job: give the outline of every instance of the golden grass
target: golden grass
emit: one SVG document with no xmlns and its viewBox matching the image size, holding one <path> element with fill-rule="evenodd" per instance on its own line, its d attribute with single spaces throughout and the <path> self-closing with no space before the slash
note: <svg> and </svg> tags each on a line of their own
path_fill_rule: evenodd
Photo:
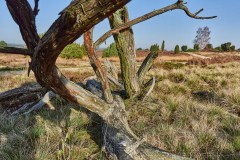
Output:
<svg viewBox="0 0 240 160">
<path fill-rule="evenodd" d="M 185 66 L 178 69 L 166 69 L 154 67 L 145 78 L 149 79 L 154 75 L 158 80 L 153 91 L 147 99 L 143 102 L 138 99 L 131 100 L 127 100 L 125 104 L 129 113 L 129 122 L 134 132 L 140 136 L 147 135 L 147 141 L 155 146 L 177 154 L 183 155 L 197 159 L 239 159 L 240 145 L 240 89 L 239 85 L 240 75 L 240 63 L 227 63 L 229 64 L 211 65 L 206 67 L 192 66 Z M 101 125 L 98 120 L 93 120 L 93 116 L 81 110 L 76 105 L 69 104 L 59 99 L 52 101 L 57 110 L 44 109 L 28 116 L 11 117 L 1 111 L 0 119 L 2 123 L 0 125 L 0 157 L 7 159 L 25 160 L 30 159 L 39 159 L 43 160 L 52 159 L 72 159 L 76 160 L 85 159 L 98 152 L 101 158 L 100 146 L 96 140 L 100 141 L 100 129 Z M 0 91 L 5 91 L 29 82 L 34 82 L 33 74 L 29 78 L 24 75 L 10 75 L 8 76 L 1 76 Z M 64 70 L 65 74 L 71 79 L 75 81 L 83 80 L 83 78 L 78 78 L 94 74 L 94 72 L 80 69 L 75 71 L 71 70 Z"/>
<path fill-rule="evenodd" d="M 198 159 L 240 159 L 239 153 L 240 119 L 240 91 L 239 84 L 240 76 L 239 63 L 228 63 L 230 64 L 213 65 L 203 68 L 195 66 L 190 66 L 178 69 L 167 70 L 156 68 L 149 73 L 149 77 L 155 76 L 159 80 L 150 96 L 148 100 L 144 102 L 129 101 L 126 103 L 128 107 L 130 117 L 129 122 L 136 133 L 140 136 L 147 132 L 148 137 L 148 142 L 160 148 L 179 154 Z M 199 93 L 206 93 L 206 95 L 195 95 L 196 90 Z"/>
</svg>

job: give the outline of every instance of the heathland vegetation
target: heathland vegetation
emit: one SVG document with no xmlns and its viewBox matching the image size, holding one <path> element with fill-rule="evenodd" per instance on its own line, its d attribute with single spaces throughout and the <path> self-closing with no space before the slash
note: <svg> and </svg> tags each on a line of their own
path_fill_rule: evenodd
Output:
<svg viewBox="0 0 240 160">
<path fill-rule="evenodd" d="M 157 62 L 147 77 L 155 76 L 157 82 L 150 96 L 143 101 L 139 101 L 138 98 L 125 101 L 126 108 L 129 115 L 129 120 L 130 126 L 137 135 L 142 137 L 144 132 L 147 137 L 147 141 L 157 147 L 162 148 L 171 152 L 197 159 L 238 159 L 238 154 L 240 150 L 240 121 L 239 117 L 240 103 L 240 88 L 238 83 L 240 79 L 240 74 L 238 69 L 240 64 L 236 62 L 221 64 L 216 64 L 205 66 L 185 66 L 177 67 L 177 63 L 169 62 L 163 66 L 161 62 Z M 101 139 L 101 123 L 96 116 L 85 110 L 82 110 L 74 104 L 70 104 L 61 97 L 51 101 L 51 106 L 42 109 L 33 114 L 25 115 L 14 117 L 8 115 L 8 111 L 3 108 L 0 115 L 1 124 L 0 126 L 1 140 L 0 155 L 6 159 L 87 159 L 94 156 L 95 159 L 103 158 L 104 154 L 99 146 Z M 31 83 L 36 83 L 32 74 L 29 79 L 24 75 L 14 75 L 0 76 L 1 81 L 0 88 L 1 92 L 23 85 Z M 84 77 L 95 74 L 90 70 L 85 68 L 85 64 L 79 63 L 79 69 L 75 71 L 64 71 L 65 75 L 75 81 L 79 81 L 79 77 Z M 170 63 L 176 67 L 169 67 Z"/>
<path fill-rule="evenodd" d="M 208 27 L 198 29 L 194 42 L 193 49 L 176 45 L 174 51 L 166 52 L 167 44 L 163 40 L 160 48 L 158 44 L 153 44 L 146 52 L 136 53 L 132 26 L 165 12 L 176 10 L 182 10 L 190 17 L 196 19 L 213 19 L 217 16 L 202 17 L 198 15 L 204 10 L 202 9 L 192 14 L 183 0 L 179 0 L 171 5 L 150 12 L 133 20 L 129 19 L 128 8 L 125 6 L 130 0 L 113 1 L 109 0 L 87 0 L 73 0 L 59 15 L 57 19 L 44 34 L 38 34 L 36 20 L 39 10 L 39 0 L 34 0 L 34 9 L 27 0 L 6 0 L 6 4 L 13 19 L 18 26 L 27 48 L 1 47 L 0 52 L 5 53 L 0 60 L 1 65 L 14 68 L 24 65 L 25 70 L 0 71 L 0 121 L 0 159 L 44 159 L 55 159 L 60 160 L 83 159 L 149 160 L 166 159 L 239 159 L 240 145 L 240 121 L 239 117 L 240 95 L 239 83 L 240 77 L 239 68 L 240 55 L 235 51 L 235 46 L 230 43 L 226 43 L 220 46 L 222 51 L 226 51 L 231 53 L 226 53 L 207 52 L 214 47 L 209 42 L 211 33 Z M 94 42 L 93 35 L 95 26 L 107 17 L 111 29 Z M 114 39 L 114 43 L 104 50 L 101 57 L 96 49 L 111 35 Z M 83 35 L 84 45 L 73 43 Z M 192 51 L 197 53 L 180 52 L 181 48 L 187 51 Z"/>
</svg>

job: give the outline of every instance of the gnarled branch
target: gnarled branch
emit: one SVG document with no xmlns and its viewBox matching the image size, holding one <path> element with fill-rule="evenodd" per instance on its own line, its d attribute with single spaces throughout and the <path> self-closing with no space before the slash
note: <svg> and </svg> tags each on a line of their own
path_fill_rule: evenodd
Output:
<svg viewBox="0 0 240 160">
<path fill-rule="evenodd" d="M 37 16 L 39 11 L 38 4 L 39 4 L 39 0 L 34 0 L 35 4 L 33 12 L 35 16 Z"/>
<path fill-rule="evenodd" d="M 196 16 L 204 10 L 205 9 L 201 9 L 195 13 L 194 14 L 190 12 L 188 8 L 187 9 L 187 5 L 186 7 L 182 2 L 180 3 L 176 3 L 178 4 L 178 8 L 176 9 L 180 9 L 184 11 L 185 11 L 186 14 L 190 17 L 196 19 L 212 19 L 218 17 L 216 16 L 206 16 L 208 17 L 200 16 Z"/>
<path fill-rule="evenodd" d="M 12 54 L 16 54 L 25 55 L 32 56 L 32 53 L 27 49 L 20 48 L 10 47 L 3 47 L 5 48 L 0 48 L 0 53 Z"/>
<path fill-rule="evenodd" d="M 99 38 L 94 44 L 94 45 L 96 48 L 108 38 L 112 35 L 120 32 L 120 31 L 125 29 L 129 27 L 139 23 L 147 20 L 160 14 L 162 14 L 168 11 L 175 10 L 175 9 L 179 9 L 184 10 L 187 15 L 192 18 L 199 19 L 212 19 L 217 17 L 218 16 L 202 17 L 197 16 L 199 13 L 203 11 L 203 9 L 200 10 L 194 14 L 190 12 L 181 0 L 179 4 L 179 2 L 176 3 L 165 7 L 157 10 L 155 10 L 151 12 L 139 17 L 132 20 L 116 27 L 108 31 Z"/>
<path fill-rule="evenodd" d="M 150 52 L 146 58 L 145 58 L 138 71 L 138 73 L 137 73 L 139 78 L 140 84 L 142 84 L 145 74 L 150 70 L 153 64 L 155 59 L 158 57 L 158 53 L 156 52 L 151 52 L 151 54 Z"/>
<path fill-rule="evenodd" d="M 7 6 L 14 20 L 18 25 L 20 29 L 21 34 L 26 44 L 28 49 L 32 52 L 33 52 L 38 43 L 40 38 L 39 37 L 37 33 L 35 21 L 35 16 L 30 5 L 27 0 L 6 0 L 7 4 Z"/>
<path fill-rule="evenodd" d="M 93 69 L 101 83 L 103 91 L 104 91 L 104 96 L 105 100 L 109 103 L 112 103 L 113 101 L 113 99 L 111 91 L 108 80 L 107 75 L 107 73 L 105 69 L 103 68 L 101 63 L 99 59 L 96 54 L 95 49 L 93 46 L 92 36 L 93 32 L 93 29 L 88 30 L 90 31 L 85 32 L 84 37 L 84 43 L 86 47 L 88 56 L 90 61 L 90 63 Z"/>
<path fill-rule="evenodd" d="M 129 27 L 116 34 L 113 35 L 120 60 L 121 72 L 122 79 L 127 97 L 132 97 L 137 93 L 139 93 L 140 89 L 138 78 L 136 74 L 137 69 L 136 62 L 136 54 L 134 40 L 133 32 L 132 28 Z M 129 17 L 127 7 L 125 6 L 119 10 L 109 17 L 109 20 L 111 28 L 114 28 L 118 26 L 126 23 L 129 21 Z"/>
</svg>

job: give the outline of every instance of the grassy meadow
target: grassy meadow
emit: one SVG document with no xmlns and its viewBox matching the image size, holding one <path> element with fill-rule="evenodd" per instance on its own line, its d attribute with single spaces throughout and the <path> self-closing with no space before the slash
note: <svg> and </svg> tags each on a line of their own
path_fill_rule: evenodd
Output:
<svg viewBox="0 0 240 160">
<path fill-rule="evenodd" d="M 234 62 L 229 63 L 209 65 L 204 67 L 198 66 L 189 66 L 170 64 L 164 66 L 156 64 L 146 77 L 146 80 L 155 75 L 157 82 L 149 97 L 143 101 L 138 99 L 129 100 L 125 101 L 127 111 L 129 112 L 129 123 L 134 132 L 140 137 L 146 135 L 148 142 L 155 146 L 173 153 L 197 159 L 240 159 L 240 88 L 239 84 L 240 78 L 240 63 Z M 101 134 L 101 122 L 96 116 L 81 108 L 59 98 L 51 101 L 55 109 L 50 109 L 46 107 L 32 114 L 13 117 L 9 116 L 7 111 L 0 111 L 0 159 L 7 160 L 51 160 L 49 159 L 64 160 L 104 159 L 104 155 L 101 151 L 101 139 L 99 138 Z M 33 76 L 27 77 L 25 74 L 0 76 L 0 93 L 23 84 L 35 81 Z M 65 72 L 66 76 L 75 81 L 82 80 L 81 76 L 94 74 L 93 73 L 80 70 L 73 72 L 69 71 Z"/>
</svg>

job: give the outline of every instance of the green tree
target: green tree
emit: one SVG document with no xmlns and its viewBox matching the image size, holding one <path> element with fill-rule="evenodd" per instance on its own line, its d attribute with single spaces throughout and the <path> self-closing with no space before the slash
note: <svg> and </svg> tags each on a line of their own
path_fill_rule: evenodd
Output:
<svg viewBox="0 0 240 160">
<path fill-rule="evenodd" d="M 195 51 L 199 51 L 200 49 L 199 45 L 197 43 L 196 45 L 195 43 L 194 48 Z"/>
<path fill-rule="evenodd" d="M 163 40 L 161 47 L 161 51 L 164 52 L 165 48 L 165 41 Z"/>
<path fill-rule="evenodd" d="M 104 49 L 103 53 L 103 57 L 111 57 L 119 55 L 118 54 L 117 48 L 116 47 L 116 43 L 114 43 L 110 44 L 110 46 L 108 48 Z"/>
<path fill-rule="evenodd" d="M 212 50 L 213 49 L 213 45 L 209 43 L 209 44 L 206 45 L 205 49 Z"/>
<path fill-rule="evenodd" d="M 221 44 L 221 50 L 226 52 L 235 51 L 235 46 L 230 43 L 232 42 L 229 42 Z"/>
<path fill-rule="evenodd" d="M 8 46 L 6 42 L 4 41 L 0 41 L 0 48 L 7 47 Z"/>
<path fill-rule="evenodd" d="M 181 49 L 183 52 L 187 52 L 188 48 L 188 46 L 187 45 L 183 45 L 181 48 Z"/>
<path fill-rule="evenodd" d="M 160 50 L 159 45 L 157 44 L 153 44 L 155 45 L 151 45 L 150 50 L 150 52 L 159 52 Z"/>
<path fill-rule="evenodd" d="M 77 43 L 73 43 L 71 44 L 66 46 L 63 50 L 60 55 L 60 57 L 69 59 L 74 58 L 79 58 L 81 59 L 86 53 L 85 46 L 83 45 L 81 45 Z"/>
<path fill-rule="evenodd" d="M 175 54 L 178 54 L 179 52 L 179 45 L 176 45 L 174 51 Z"/>
<path fill-rule="evenodd" d="M 215 48 L 214 47 L 214 51 L 221 52 L 222 50 L 223 49 L 219 46 Z"/>
<path fill-rule="evenodd" d="M 235 47 L 236 49 L 235 45 L 232 45 L 231 47 L 231 51 L 235 51 Z"/>
</svg>

